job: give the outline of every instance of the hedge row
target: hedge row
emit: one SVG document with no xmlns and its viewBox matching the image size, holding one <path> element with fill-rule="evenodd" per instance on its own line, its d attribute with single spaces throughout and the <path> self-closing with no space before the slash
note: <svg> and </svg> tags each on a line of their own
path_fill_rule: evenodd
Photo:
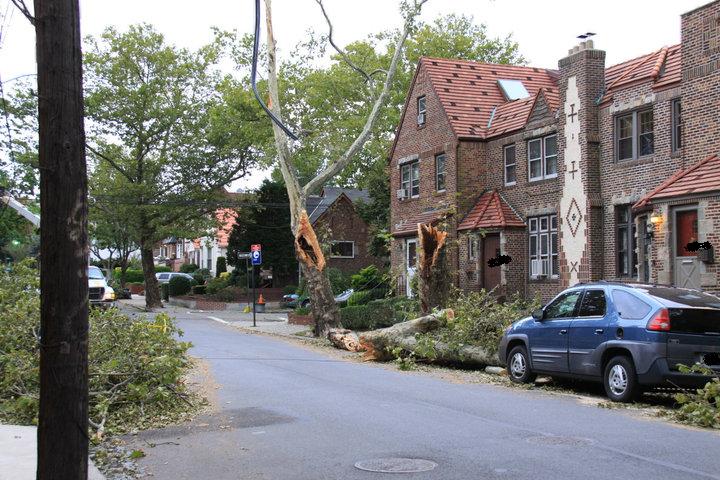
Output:
<svg viewBox="0 0 720 480">
<path fill-rule="evenodd" d="M 126 269 L 125 279 L 126 283 L 144 283 L 144 277 L 142 269 Z M 156 266 L 155 269 L 156 273 L 167 272 L 173 271 L 170 267 L 164 266 Z M 118 267 L 116 267 L 113 272 L 114 279 L 119 281 L 121 277 L 121 269 Z"/>
<path fill-rule="evenodd" d="M 416 300 L 398 297 L 394 298 L 375 300 L 363 305 L 354 305 L 345 307 L 340 309 L 342 327 L 357 331 L 377 329 L 387 327 L 413 318 L 418 315 L 419 307 Z"/>
</svg>

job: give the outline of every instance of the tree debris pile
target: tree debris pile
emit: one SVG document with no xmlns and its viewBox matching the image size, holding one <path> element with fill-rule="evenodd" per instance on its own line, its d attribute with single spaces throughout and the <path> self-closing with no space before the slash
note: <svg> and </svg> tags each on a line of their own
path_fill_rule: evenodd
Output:
<svg viewBox="0 0 720 480">
<path fill-rule="evenodd" d="M 396 324 L 390 327 L 361 333 L 358 338 L 360 350 L 352 350 L 346 347 L 355 338 L 355 333 L 348 330 L 334 331 L 331 341 L 339 348 L 343 348 L 353 351 L 364 351 L 364 359 L 382 361 L 390 360 L 401 355 L 436 363 L 475 366 L 499 365 L 497 354 L 497 347 L 504 330 L 514 321 L 528 315 L 531 311 L 539 306 L 539 299 L 528 301 L 514 295 L 508 302 L 500 303 L 492 293 L 483 291 L 477 292 L 455 292 L 453 297 L 449 302 L 452 308 L 443 310 L 412 320 Z"/>
<path fill-rule="evenodd" d="M 191 365 L 187 353 L 191 344 L 174 339 L 180 333 L 171 318 L 164 314 L 157 315 L 154 322 L 143 318 L 131 319 L 114 309 L 104 311 L 93 309 L 90 317 L 89 340 L 89 414 L 91 430 L 98 439 L 109 433 L 123 433 L 131 430 L 162 426 L 182 418 L 196 411 L 201 402 L 188 390 L 182 378 Z M 39 327 L 40 309 L 38 272 L 31 260 L 14 264 L 11 271 L 0 270 L 0 382 L 0 421 L 4 423 L 37 424 L 39 389 L 38 379 L 40 346 Z"/>
</svg>

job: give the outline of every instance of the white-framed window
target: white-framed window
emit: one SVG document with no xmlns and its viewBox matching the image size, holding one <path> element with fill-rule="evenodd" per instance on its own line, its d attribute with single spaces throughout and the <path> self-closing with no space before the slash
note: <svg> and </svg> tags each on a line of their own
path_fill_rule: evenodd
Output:
<svg viewBox="0 0 720 480">
<path fill-rule="evenodd" d="M 423 126 L 426 122 L 426 117 L 427 113 L 426 108 L 426 96 L 420 96 L 417 100 L 417 122 L 418 126 Z"/>
<path fill-rule="evenodd" d="M 401 166 L 401 189 L 405 191 L 407 196 L 412 197 L 419 197 L 419 161 L 405 164 Z"/>
<path fill-rule="evenodd" d="M 615 156 L 618 161 L 637 159 L 637 158 L 654 153 L 654 129 L 653 110 L 651 108 L 637 111 L 615 117 Z"/>
<path fill-rule="evenodd" d="M 515 145 L 508 145 L 503 148 L 504 168 L 504 181 L 505 185 L 516 185 L 516 149 Z"/>
<path fill-rule="evenodd" d="M 331 244 L 331 258 L 355 258 L 355 245 L 354 241 L 333 241 Z"/>
<path fill-rule="evenodd" d="M 467 246 L 468 260 L 476 260 L 477 258 L 478 239 L 476 235 L 469 235 L 467 239 Z"/>
<path fill-rule="evenodd" d="M 446 155 L 443 153 L 435 156 L 435 181 L 436 191 L 445 191 L 446 187 Z"/>
<path fill-rule="evenodd" d="M 528 151 L 528 176 L 530 181 L 535 181 L 547 178 L 553 178 L 557 177 L 557 135 L 553 134 L 545 137 L 537 138 L 528 141 L 527 147 Z"/>
<path fill-rule="evenodd" d="M 672 103 L 672 151 L 676 152 L 680 150 L 682 146 L 682 140 L 681 136 L 682 130 L 681 103 L 680 99 L 675 99 Z"/>
<path fill-rule="evenodd" d="M 545 215 L 547 216 L 532 217 L 528 218 L 529 243 L 530 279 L 545 278 L 558 278 L 559 273 L 558 254 L 558 228 L 556 215 Z"/>
</svg>

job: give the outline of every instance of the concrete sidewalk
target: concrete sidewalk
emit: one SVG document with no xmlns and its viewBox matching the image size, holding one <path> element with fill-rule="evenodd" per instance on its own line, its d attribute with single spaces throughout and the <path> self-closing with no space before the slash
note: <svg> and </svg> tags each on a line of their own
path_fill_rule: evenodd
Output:
<svg viewBox="0 0 720 480">
<path fill-rule="evenodd" d="M 0 425 L 0 480 L 34 480 L 36 476 L 37 452 L 36 442 L 37 438 L 37 428 L 33 426 Z M 89 460 L 88 479 L 93 480 L 104 480 L 105 478 L 95 466 Z"/>
</svg>

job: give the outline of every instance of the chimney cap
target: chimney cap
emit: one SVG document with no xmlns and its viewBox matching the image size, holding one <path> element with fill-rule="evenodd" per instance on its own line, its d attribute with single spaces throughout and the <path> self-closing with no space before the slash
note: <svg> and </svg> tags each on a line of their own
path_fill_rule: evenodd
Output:
<svg viewBox="0 0 720 480">
<path fill-rule="evenodd" d="M 586 33 L 578 35 L 577 38 L 580 39 L 585 39 L 593 36 L 597 34 L 593 32 L 586 32 Z"/>
</svg>

